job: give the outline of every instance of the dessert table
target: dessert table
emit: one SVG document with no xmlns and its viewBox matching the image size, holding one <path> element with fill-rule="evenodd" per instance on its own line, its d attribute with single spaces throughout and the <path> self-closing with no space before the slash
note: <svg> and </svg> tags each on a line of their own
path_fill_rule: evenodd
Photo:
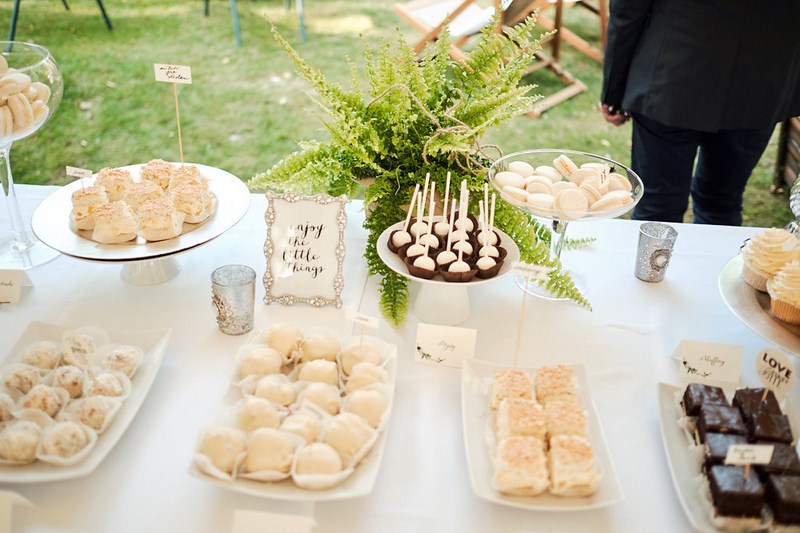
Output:
<svg viewBox="0 0 800 533">
<path fill-rule="evenodd" d="M 753 359 L 759 350 L 772 344 L 752 332 L 729 310 L 718 292 L 718 275 L 725 264 L 758 229 L 675 224 L 679 234 L 665 281 L 651 284 L 637 280 L 633 274 L 639 223 L 621 220 L 573 223 L 570 237 L 593 236 L 597 241 L 584 250 L 565 250 L 562 259 L 586 275 L 592 312 L 570 303 L 528 298 L 519 364 L 530 366 L 559 363 L 583 363 L 591 392 L 625 499 L 616 505 L 588 511 L 530 511 L 496 505 L 475 497 L 470 485 L 462 426 L 460 369 L 413 361 L 418 320 L 412 313 L 401 329 L 383 323 L 375 334 L 398 346 L 397 384 L 383 459 L 372 494 L 358 499 L 315 503 L 273 501 L 229 492 L 188 474 L 199 429 L 209 424 L 229 383 L 235 352 L 245 339 L 220 333 L 211 304 L 210 274 L 220 264 L 243 263 L 264 274 L 265 197 L 253 194 L 249 211 L 237 225 L 209 243 L 179 254 L 180 275 L 160 285 L 134 286 L 120 280 L 120 264 L 86 261 L 64 256 L 27 272 L 34 286 L 23 289 L 21 303 L 0 305 L 0 352 L 3 358 L 29 323 L 39 321 L 67 326 L 98 325 L 110 330 L 173 329 L 168 349 L 151 389 L 126 433 L 94 472 L 74 480 L 31 484 L 0 484 L 0 490 L 15 491 L 34 503 L 35 508 L 15 507 L 12 530 L 21 532 L 190 531 L 195 533 L 231 531 L 237 511 L 244 510 L 312 516 L 319 532 L 358 531 L 562 532 L 619 531 L 675 532 L 692 530 L 673 486 L 660 434 L 657 383 L 682 384 L 673 352 L 683 338 L 744 345 L 743 385 L 758 386 Z M 348 205 L 343 309 L 263 304 L 264 286 L 256 285 L 256 329 L 280 321 L 351 331 L 346 308 L 379 317 L 377 279 L 368 278 L 362 255 L 366 236 L 360 202 Z M 472 315 L 463 326 L 478 330 L 475 357 L 511 365 L 522 293 L 510 276 L 470 289 Z M 17 190 L 25 220 L 54 187 L 22 185 Z M 800 411 L 800 386 L 789 396 L 795 412 Z M 0 210 L 0 228 L 8 225 L 6 209 Z"/>
</svg>

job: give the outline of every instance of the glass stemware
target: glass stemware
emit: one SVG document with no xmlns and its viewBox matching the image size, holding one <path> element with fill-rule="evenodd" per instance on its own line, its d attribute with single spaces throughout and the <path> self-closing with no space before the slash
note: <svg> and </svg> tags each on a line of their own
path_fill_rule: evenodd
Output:
<svg viewBox="0 0 800 533">
<path fill-rule="evenodd" d="M 630 211 L 640 199 L 644 191 L 642 181 L 635 172 L 614 160 L 594 154 L 572 150 L 534 149 L 509 154 L 495 161 L 491 166 L 488 173 L 489 180 L 498 191 L 502 199 L 526 213 L 547 221 L 551 229 L 550 254 L 559 261 L 566 241 L 567 228 L 571 222 L 586 221 L 604 218 L 616 218 Z M 563 188 L 571 188 L 581 191 L 588 188 L 585 195 L 592 198 L 585 207 L 561 208 L 558 203 L 548 202 L 547 196 L 557 197 Z M 549 176 L 550 185 L 531 185 L 532 181 L 540 181 L 524 175 L 525 181 L 523 187 L 509 186 L 499 174 L 505 171 L 515 172 L 521 168 L 526 168 L 535 175 Z M 572 179 L 565 178 L 554 168 L 555 162 L 561 156 L 566 156 L 581 171 Z M 529 294 L 549 299 L 559 299 L 542 286 L 526 283 L 520 277 L 516 283 Z M 565 265 L 562 269 L 569 273 L 576 288 L 582 295 L 589 289 L 585 276 Z M 599 200 L 612 191 L 616 197 L 598 205 Z M 588 169 L 596 169 L 596 178 L 591 178 L 592 173 Z"/>
<path fill-rule="evenodd" d="M 20 212 L 19 203 L 15 193 L 10 161 L 10 152 L 13 143 L 31 135 L 40 129 L 59 106 L 63 91 L 63 80 L 58 67 L 49 51 L 43 47 L 30 43 L 7 41 L 0 43 L 0 96 L 0 182 L 9 213 L 11 235 L 0 238 L 0 269 L 29 269 L 54 259 L 59 252 L 39 242 L 28 230 Z"/>
</svg>

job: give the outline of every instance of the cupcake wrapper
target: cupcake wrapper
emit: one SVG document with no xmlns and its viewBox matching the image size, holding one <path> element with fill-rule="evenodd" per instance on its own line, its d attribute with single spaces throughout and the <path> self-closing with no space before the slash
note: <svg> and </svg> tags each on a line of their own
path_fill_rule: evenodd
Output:
<svg viewBox="0 0 800 533">
<path fill-rule="evenodd" d="M 742 268 L 742 277 L 745 281 L 747 283 L 757 290 L 762 292 L 766 292 L 767 288 L 766 289 L 768 278 L 766 275 L 752 268 L 745 262 Z"/>
<path fill-rule="evenodd" d="M 788 302 L 773 298 L 770 303 L 772 315 L 778 319 L 789 324 L 800 325 L 800 308 Z"/>
</svg>

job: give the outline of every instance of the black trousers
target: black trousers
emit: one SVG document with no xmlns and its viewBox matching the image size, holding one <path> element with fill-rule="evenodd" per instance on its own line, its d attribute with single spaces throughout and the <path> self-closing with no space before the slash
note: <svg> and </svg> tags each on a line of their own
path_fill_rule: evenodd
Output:
<svg viewBox="0 0 800 533">
<path fill-rule="evenodd" d="M 695 223 L 739 226 L 742 222 L 742 209 L 743 195 L 748 179 L 763 153 L 775 128 L 732 130 L 721 130 L 713 133 L 670 127 L 638 114 L 633 115 L 631 166 L 644 182 L 644 194 L 634 211 L 632 219 L 682 223 L 691 194 Z"/>
</svg>

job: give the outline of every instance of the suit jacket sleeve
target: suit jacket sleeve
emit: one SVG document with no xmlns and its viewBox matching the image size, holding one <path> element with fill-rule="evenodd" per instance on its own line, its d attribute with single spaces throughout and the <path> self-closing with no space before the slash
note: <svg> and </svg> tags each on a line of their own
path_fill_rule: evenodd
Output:
<svg viewBox="0 0 800 533">
<path fill-rule="evenodd" d="M 641 35 L 648 22 L 654 0 L 611 0 L 608 27 L 608 34 L 604 60 L 604 76 L 600 102 L 617 107 L 621 106 L 632 58 L 638 44 Z"/>
</svg>

